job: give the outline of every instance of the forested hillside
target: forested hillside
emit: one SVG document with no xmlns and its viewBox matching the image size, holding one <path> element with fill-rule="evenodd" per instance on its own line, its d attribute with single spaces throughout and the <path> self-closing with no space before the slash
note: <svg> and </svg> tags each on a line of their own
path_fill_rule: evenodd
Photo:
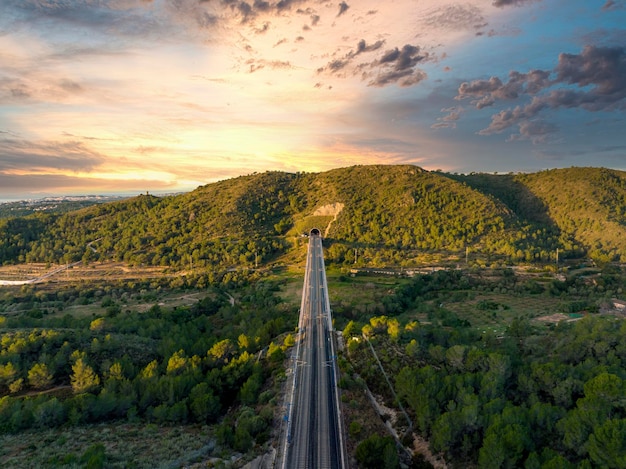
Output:
<svg viewBox="0 0 626 469">
<path fill-rule="evenodd" d="M 575 240 L 586 249 L 589 256 L 604 262 L 626 257 L 624 231 L 626 223 L 626 173 L 602 168 L 569 168 L 552 170 L 528 174 L 501 175 L 473 174 L 454 178 L 467 183 L 479 191 L 493 195 L 507 205 L 519 218 L 528 222 L 550 226 L 561 233 L 562 249 L 570 250 L 575 247 L 567 241 Z"/>
<path fill-rule="evenodd" d="M 558 248 L 561 258 L 589 256 L 603 262 L 626 259 L 626 175 L 619 171 L 589 168 L 576 168 L 527 174 L 496 175 L 484 174 L 458 175 L 427 171 L 415 166 L 357 166 L 320 173 L 296 173 L 269 172 L 240 177 L 207 185 L 185 194 L 163 197 L 144 195 L 118 202 L 97 205 L 68 213 L 42 213 L 0 220 L 0 261 L 6 264 L 29 262 L 62 263 L 113 259 L 136 265 L 157 265 L 178 268 L 188 266 L 217 268 L 248 267 L 273 261 L 290 252 L 297 243 L 297 237 L 314 225 L 333 223 L 326 234 L 329 262 L 354 263 L 354 249 L 361 250 L 360 262 L 373 265 L 412 265 L 420 252 L 462 256 L 467 248 L 484 259 L 499 259 L 503 262 L 553 262 Z M 315 216 L 316 210 L 332 204 L 341 204 L 342 209 L 334 217 Z"/>
</svg>

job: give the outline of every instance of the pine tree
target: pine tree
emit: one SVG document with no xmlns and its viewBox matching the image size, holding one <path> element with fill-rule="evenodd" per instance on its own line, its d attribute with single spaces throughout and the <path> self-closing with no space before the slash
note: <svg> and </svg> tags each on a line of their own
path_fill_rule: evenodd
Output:
<svg viewBox="0 0 626 469">
<path fill-rule="evenodd" d="M 72 367 L 73 373 L 71 377 L 71 383 L 74 393 L 78 394 L 90 391 L 99 386 L 100 382 L 99 376 L 95 373 L 93 369 L 84 362 L 82 358 L 79 358 Z"/>
</svg>

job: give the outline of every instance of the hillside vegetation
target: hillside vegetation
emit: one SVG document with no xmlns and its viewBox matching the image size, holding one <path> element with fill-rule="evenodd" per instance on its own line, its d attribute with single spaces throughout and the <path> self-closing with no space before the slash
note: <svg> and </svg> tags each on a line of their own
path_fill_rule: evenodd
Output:
<svg viewBox="0 0 626 469">
<path fill-rule="evenodd" d="M 626 173 L 600 168 L 575 168 L 526 174 L 493 175 L 489 174 L 457 175 L 427 171 L 415 166 L 357 166 L 320 173 L 297 173 L 269 172 L 239 177 L 207 185 L 185 194 L 163 197 L 144 195 L 122 201 L 97 205 L 67 213 L 42 213 L 0 220 L 0 262 L 7 264 L 29 262 L 63 263 L 112 259 L 136 265 L 166 266 L 178 269 L 187 267 L 221 269 L 248 267 L 275 261 L 291 251 L 298 246 L 298 237 L 313 226 L 333 221 L 326 236 L 329 262 L 354 263 L 355 249 L 358 262 L 370 265 L 415 265 L 420 254 L 435 253 L 462 258 L 467 249 L 485 262 L 495 260 L 506 262 L 554 262 L 558 248 L 561 258 L 589 256 L 601 262 L 626 260 Z M 319 208 L 334 204 L 344 204 L 335 216 L 313 216 Z"/>
</svg>

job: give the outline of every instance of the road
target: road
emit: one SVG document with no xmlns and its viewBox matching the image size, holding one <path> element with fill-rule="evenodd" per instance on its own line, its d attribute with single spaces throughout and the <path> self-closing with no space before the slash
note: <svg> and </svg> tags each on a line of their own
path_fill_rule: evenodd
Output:
<svg viewBox="0 0 626 469">
<path fill-rule="evenodd" d="M 318 230 L 313 230 L 310 234 L 299 323 L 299 332 L 294 361 L 294 372 L 291 399 L 289 407 L 286 436 L 281 467 L 285 469 L 297 468 L 302 469 L 348 469 L 338 395 L 337 382 L 336 356 L 322 247 L 322 238 Z"/>
</svg>

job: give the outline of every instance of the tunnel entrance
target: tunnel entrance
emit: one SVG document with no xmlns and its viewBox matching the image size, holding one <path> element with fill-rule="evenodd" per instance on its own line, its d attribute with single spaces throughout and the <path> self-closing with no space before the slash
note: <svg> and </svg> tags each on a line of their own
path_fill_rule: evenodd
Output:
<svg viewBox="0 0 626 469">
<path fill-rule="evenodd" d="M 320 236 L 320 230 L 316 228 L 314 228 L 310 231 L 310 235 L 313 236 Z"/>
</svg>

